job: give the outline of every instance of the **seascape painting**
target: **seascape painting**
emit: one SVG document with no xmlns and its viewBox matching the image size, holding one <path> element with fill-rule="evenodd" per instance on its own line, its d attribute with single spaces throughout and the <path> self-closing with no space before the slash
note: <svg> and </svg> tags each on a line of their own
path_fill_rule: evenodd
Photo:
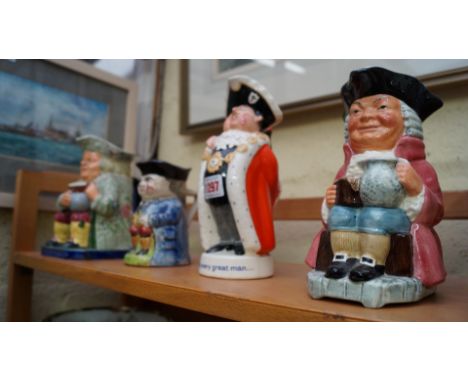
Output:
<svg viewBox="0 0 468 382">
<path fill-rule="evenodd" d="M 92 134 L 105 138 L 108 132 L 109 108 L 107 104 L 60 90 L 5 72 L 0 72 L 0 157 L 39 161 L 75 167 L 79 166 L 80 159 L 82 154 L 81 149 L 75 143 L 75 139 L 81 135 Z"/>
</svg>

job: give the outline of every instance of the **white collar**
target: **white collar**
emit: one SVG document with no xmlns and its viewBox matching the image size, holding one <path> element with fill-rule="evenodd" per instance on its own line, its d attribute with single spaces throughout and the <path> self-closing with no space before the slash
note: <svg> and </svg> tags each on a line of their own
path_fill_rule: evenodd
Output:
<svg viewBox="0 0 468 382">
<path fill-rule="evenodd" d="M 248 138 L 258 133 L 252 133 L 239 130 L 228 130 L 217 137 L 216 142 L 216 148 L 225 148 L 229 146 L 244 144 L 248 143 Z"/>
</svg>

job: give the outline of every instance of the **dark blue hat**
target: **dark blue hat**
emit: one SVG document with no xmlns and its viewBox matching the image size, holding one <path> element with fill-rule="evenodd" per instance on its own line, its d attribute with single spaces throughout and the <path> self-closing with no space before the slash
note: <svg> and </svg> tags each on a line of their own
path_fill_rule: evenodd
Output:
<svg viewBox="0 0 468 382">
<path fill-rule="evenodd" d="M 379 67 L 371 67 L 353 71 L 350 74 L 349 81 L 342 86 L 341 94 L 345 104 L 348 109 L 355 100 L 368 96 L 379 94 L 384 94 L 391 95 L 404 102 L 414 110 L 423 121 L 434 112 L 442 107 L 443 103 L 439 98 L 427 90 L 427 88 L 417 79 L 411 76 L 395 72 Z"/>
<path fill-rule="evenodd" d="M 143 162 L 138 162 L 137 165 L 143 175 L 152 174 L 156 174 L 164 177 L 168 179 L 180 180 L 184 181 L 187 180 L 189 173 L 191 169 L 188 169 L 177 166 L 165 161 L 159 160 L 150 160 Z"/>
</svg>

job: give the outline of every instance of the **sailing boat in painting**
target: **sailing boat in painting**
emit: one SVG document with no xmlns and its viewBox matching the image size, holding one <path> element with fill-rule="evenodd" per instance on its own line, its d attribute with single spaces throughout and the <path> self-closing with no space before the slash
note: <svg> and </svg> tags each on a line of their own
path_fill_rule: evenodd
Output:
<svg viewBox="0 0 468 382">
<path fill-rule="evenodd" d="M 32 160 L 59 164 L 74 167 L 78 166 L 82 153 L 80 147 L 74 142 L 80 135 L 91 134 L 105 138 L 107 135 L 109 106 L 102 102 L 80 96 L 5 72 L 0 72 L 0 157 Z"/>
</svg>

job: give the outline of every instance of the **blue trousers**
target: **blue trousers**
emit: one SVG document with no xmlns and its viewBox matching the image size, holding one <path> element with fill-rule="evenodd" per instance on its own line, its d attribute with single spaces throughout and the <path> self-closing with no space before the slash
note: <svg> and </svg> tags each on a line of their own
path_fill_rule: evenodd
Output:
<svg viewBox="0 0 468 382">
<path fill-rule="evenodd" d="M 373 234 L 389 235 L 395 233 L 410 233 L 411 223 L 405 212 L 398 208 L 366 207 L 359 208 L 339 206 L 334 206 L 331 211 L 328 221 L 329 231 L 346 231 L 363 232 Z"/>
</svg>

